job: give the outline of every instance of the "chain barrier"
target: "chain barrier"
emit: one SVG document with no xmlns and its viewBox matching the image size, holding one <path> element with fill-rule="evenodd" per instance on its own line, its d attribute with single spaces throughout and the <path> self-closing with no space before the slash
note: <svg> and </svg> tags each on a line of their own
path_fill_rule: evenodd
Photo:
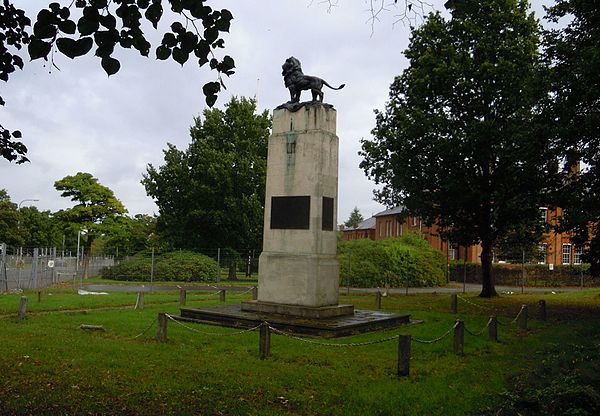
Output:
<svg viewBox="0 0 600 416">
<path fill-rule="evenodd" d="M 510 322 L 513 323 L 517 322 L 517 321 L 524 309 L 522 307 L 519 312 L 515 318 Z"/>
<path fill-rule="evenodd" d="M 203 335 L 212 336 L 231 336 L 243 334 L 249 332 L 255 331 L 256 329 L 260 328 L 261 324 L 252 328 L 239 331 L 232 333 L 213 333 L 201 331 L 186 325 L 181 322 L 177 320 L 170 314 L 165 314 L 168 319 L 189 330 Z"/>
<path fill-rule="evenodd" d="M 484 327 L 479 331 L 475 333 L 469 330 L 466 325 L 464 327 L 465 331 L 469 334 L 473 336 L 478 336 L 482 334 L 489 326 L 492 320 L 492 318 L 490 318 Z"/>
<path fill-rule="evenodd" d="M 483 310 L 488 310 L 497 313 L 502 312 L 497 309 L 492 307 L 485 306 L 477 304 L 457 294 L 457 298 L 467 303 Z M 518 318 L 521 313 L 521 309 L 516 317 L 510 322 L 512 323 L 516 322 Z M 501 322 L 498 318 L 497 321 L 500 326 L 501 325 L 506 325 L 506 322 Z"/>
<path fill-rule="evenodd" d="M 132 339 L 136 339 L 142 336 L 147 332 L 156 324 L 157 320 L 158 319 L 154 319 L 148 327 L 139 334 L 133 337 Z"/>
<path fill-rule="evenodd" d="M 446 337 L 457 327 L 458 323 L 457 321 L 451 328 L 442 335 L 440 337 L 430 340 L 424 340 L 416 338 L 413 337 L 412 340 L 418 343 L 427 344 L 432 344 L 440 341 Z"/>
<path fill-rule="evenodd" d="M 391 337 L 377 340 L 364 342 L 354 343 L 328 343 L 320 342 L 305 338 L 297 336 L 287 332 L 277 329 L 266 323 L 272 331 L 278 334 L 297 340 L 310 344 L 329 347 L 356 347 L 365 346 L 388 342 L 394 340 L 398 340 L 398 334 Z"/>
</svg>

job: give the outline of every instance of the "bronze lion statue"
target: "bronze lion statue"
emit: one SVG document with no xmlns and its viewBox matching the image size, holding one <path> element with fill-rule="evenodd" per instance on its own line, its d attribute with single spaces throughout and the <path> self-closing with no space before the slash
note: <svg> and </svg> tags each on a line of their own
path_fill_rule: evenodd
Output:
<svg viewBox="0 0 600 416">
<path fill-rule="evenodd" d="M 334 90 L 342 89 L 346 84 L 343 84 L 336 88 L 331 86 L 327 82 L 320 78 L 303 74 L 300 61 L 294 57 L 289 57 L 282 66 L 282 74 L 284 78 L 285 87 L 289 89 L 291 98 L 290 103 L 299 103 L 301 92 L 305 90 L 310 90 L 312 94 L 312 100 L 314 101 L 323 102 L 323 94 L 322 89 L 324 85 Z"/>
</svg>

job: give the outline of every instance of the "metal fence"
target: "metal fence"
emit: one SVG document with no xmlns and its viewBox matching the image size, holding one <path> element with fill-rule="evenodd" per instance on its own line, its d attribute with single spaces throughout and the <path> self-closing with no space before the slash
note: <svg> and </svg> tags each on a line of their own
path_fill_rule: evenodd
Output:
<svg viewBox="0 0 600 416">
<path fill-rule="evenodd" d="M 35 289 L 47 287 L 51 285 L 63 282 L 80 282 L 85 274 L 89 277 L 98 276 L 102 267 L 114 265 L 114 258 L 110 256 L 97 256 L 73 255 L 69 252 L 57 252 L 57 248 L 35 248 L 27 249 L 19 248 L 11 250 L 4 244 L 0 244 L 0 292 L 6 292 L 25 289 Z"/>
</svg>

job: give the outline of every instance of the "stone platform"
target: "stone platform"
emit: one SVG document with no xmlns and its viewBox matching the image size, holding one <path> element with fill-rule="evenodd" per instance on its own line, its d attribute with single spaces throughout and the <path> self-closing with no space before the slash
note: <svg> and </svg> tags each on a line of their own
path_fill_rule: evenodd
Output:
<svg viewBox="0 0 600 416">
<path fill-rule="evenodd" d="M 410 322 L 410 315 L 368 310 L 355 310 L 353 314 L 349 315 L 327 318 L 304 318 L 273 314 L 243 311 L 240 304 L 233 304 L 200 309 L 182 308 L 180 316 L 174 316 L 174 318 L 180 320 L 236 328 L 252 328 L 266 321 L 274 327 L 283 331 L 300 334 L 319 336 L 329 338 L 349 336 L 361 333 L 370 332 L 396 327 Z"/>
</svg>

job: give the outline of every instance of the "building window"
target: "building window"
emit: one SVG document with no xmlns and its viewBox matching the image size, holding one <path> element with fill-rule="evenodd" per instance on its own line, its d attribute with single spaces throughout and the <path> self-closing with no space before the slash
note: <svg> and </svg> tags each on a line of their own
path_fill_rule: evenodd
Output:
<svg viewBox="0 0 600 416">
<path fill-rule="evenodd" d="M 548 222 L 548 215 L 547 217 L 548 212 L 548 208 L 544 207 L 541 207 L 539 208 L 540 212 L 540 218 L 542 223 L 545 224 Z"/>
<path fill-rule="evenodd" d="M 571 244 L 563 244 L 562 247 L 562 263 L 565 264 L 570 264 L 571 262 Z"/>
<path fill-rule="evenodd" d="M 539 248 L 540 252 L 540 264 L 546 264 L 547 262 L 547 252 L 548 244 L 546 243 L 542 243 Z"/>
<path fill-rule="evenodd" d="M 581 246 L 575 246 L 574 249 L 574 264 L 582 264 L 582 260 L 581 255 L 582 257 L 582 250 Z"/>
<path fill-rule="evenodd" d="M 458 258 L 458 245 L 453 243 L 448 242 L 448 258 L 451 260 L 457 260 Z"/>
</svg>

